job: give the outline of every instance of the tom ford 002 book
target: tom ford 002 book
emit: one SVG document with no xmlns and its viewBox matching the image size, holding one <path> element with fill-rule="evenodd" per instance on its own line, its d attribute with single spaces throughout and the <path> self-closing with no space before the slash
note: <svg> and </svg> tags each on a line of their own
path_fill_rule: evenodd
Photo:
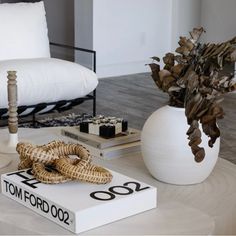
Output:
<svg viewBox="0 0 236 236">
<path fill-rule="evenodd" d="M 99 185 L 77 182 L 72 182 L 56 185 L 49 185 L 41 183 L 35 179 L 30 169 L 5 174 L 1 176 L 2 193 L 6 196 L 14 200 L 67 229 L 75 233 L 83 232 L 139 213 L 155 208 L 157 203 L 157 193 L 156 188 L 116 172 L 112 171 L 113 179 L 111 183 L 104 185 Z"/>
</svg>

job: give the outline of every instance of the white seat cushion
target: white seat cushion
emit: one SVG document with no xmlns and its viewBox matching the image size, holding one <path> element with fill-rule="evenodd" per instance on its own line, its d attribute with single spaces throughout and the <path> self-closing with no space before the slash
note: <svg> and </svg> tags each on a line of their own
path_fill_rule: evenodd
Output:
<svg viewBox="0 0 236 236">
<path fill-rule="evenodd" d="M 80 65 L 75 63 L 53 58 L 40 58 L 36 59 L 21 59 L 4 61 L 0 61 L 0 108 L 8 108 L 7 93 L 7 71 L 12 70 L 17 71 L 18 101 L 18 106 L 25 105 L 32 105 L 45 102 L 56 102 L 56 101 L 73 99 L 85 96 L 94 90 L 98 83 L 97 75 L 92 71 Z"/>
<path fill-rule="evenodd" d="M 0 60 L 19 59 L 31 58 L 50 57 L 49 41 L 48 36 L 48 32 L 46 20 L 44 4 L 42 1 L 37 3 L 32 3 L 0 4 L 0 30 L 1 34 L 0 39 Z"/>
</svg>

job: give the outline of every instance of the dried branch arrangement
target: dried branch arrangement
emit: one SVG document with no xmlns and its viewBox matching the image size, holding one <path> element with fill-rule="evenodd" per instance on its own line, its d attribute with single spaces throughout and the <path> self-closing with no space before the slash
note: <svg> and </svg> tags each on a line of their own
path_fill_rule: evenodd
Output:
<svg viewBox="0 0 236 236">
<path fill-rule="evenodd" d="M 225 65 L 236 61 L 236 37 L 228 41 L 217 44 L 213 43 L 201 44 L 199 40 L 204 30 L 203 28 L 194 28 L 190 34 L 190 38 L 180 37 L 179 46 L 176 50 L 177 54 L 168 53 L 163 57 L 164 67 L 161 71 L 159 63 L 161 60 L 157 57 L 152 57 L 153 63 L 149 64 L 152 71 L 152 77 L 158 87 L 163 91 L 170 95 L 169 105 L 177 107 L 185 107 L 185 114 L 190 127 L 187 133 L 189 140 L 189 145 L 195 157 L 195 162 L 201 162 L 205 156 L 204 148 L 200 147 L 201 141 L 201 132 L 199 128 L 199 122 L 201 123 L 203 132 L 209 137 L 208 145 L 212 147 L 216 140 L 221 135 L 216 123 L 217 119 L 222 119 L 224 114 L 222 108 L 219 104 L 222 100 L 222 95 L 236 89 L 236 84 L 233 80 L 234 74 L 223 74 L 222 71 Z"/>
</svg>

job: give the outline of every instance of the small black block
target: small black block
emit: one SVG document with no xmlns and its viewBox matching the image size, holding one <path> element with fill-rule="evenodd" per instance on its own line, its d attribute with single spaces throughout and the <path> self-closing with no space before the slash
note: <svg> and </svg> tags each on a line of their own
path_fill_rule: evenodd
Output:
<svg viewBox="0 0 236 236">
<path fill-rule="evenodd" d="M 122 132 L 126 132 L 128 129 L 128 121 L 124 120 L 122 122 Z"/>
<path fill-rule="evenodd" d="M 107 138 L 111 138 L 115 137 L 115 126 L 105 125 L 103 125 L 99 127 L 99 135 L 102 137 Z"/>
<path fill-rule="evenodd" d="M 84 122 L 80 123 L 80 132 L 88 133 L 89 131 L 89 122 Z"/>
</svg>

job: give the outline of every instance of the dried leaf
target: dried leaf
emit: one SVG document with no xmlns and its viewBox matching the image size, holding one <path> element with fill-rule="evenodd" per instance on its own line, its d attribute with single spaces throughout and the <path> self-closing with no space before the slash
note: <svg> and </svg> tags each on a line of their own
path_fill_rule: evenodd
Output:
<svg viewBox="0 0 236 236">
<path fill-rule="evenodd" d="M 162 83 L 161 83 L 159 75 L 160 67 L 158 64 L 152 63 L 148 65 L 150 66 L 152 73 L 152 77 L 157 86 L 161 89 Z"/>
<path fill-rule="evenodd" d="M 234 62 L 236 61 L 236 48 L 230 55 L 230 59 L 233 63 Z"/>
<path fill-rule="evenodd" d="M 202 97 L 200 93 L 195 94 L 197 95 L 192 96 L 191 101 L 190 100 L 188 104 L 187 102 L 186 111 L 188 119 L 192 120 L 195 119 L 196 119 L 196 114 L 198 114 L 198 112 L 201 108 L 202 101 L 203 101 Z"/>
<path fill-rule="evenodd" d="M 175 78 L 179 78 L 182 74 L 184 70 L 186 67 L 186 66 L 182 64 L 178 64 L 176 65 L 171 68 L 171 72 Z"/>
<path fill-rule="evenodd" d="M 175 61 L 180 64 L 185 64 L 185 66 L 188 62 L 189 61 L 185 58 L 184 58 L 180 55 L 176 55 L 175 57 Z"/>
<path fill-rule="evenodd" d="M 174 51 L 176 52 L 183 55 L 184 56 L 189 56 L 190 55 L 190 51 L 187 47 L 183 46 L 179 47 Z"/>
<path fill-rule="evenodd" d="M 211 51 L 214 51 L 216 45 L 213 43 L 211 44 L 207 44 L 206 49 L 205 47 L 205 51 L 203 51 L 202 56 L 200 57 L 205 58 L 208 56 L 213 52 Z"/>
<path fill-rule="evenodd" d="M 160 58 L 155 56 L 151 57 L 151 59 L 156 60 L 154 61 L 160 62 Z"/>
<path fill-rule="evenodd" d="M 198 28 L 194 28 L 190 33 L 191 37 L 194 42 L 197 42 L 202 34 L 204 32 L 205 32 L 204 28 L 202 27 Z"/>
<path fill-rule="evenodd" d="M 181 47 L 185 47 L 190 51 L 195 47 L 194 43 L 189 39 L 188 39 L 185 37 L 180 37 L 180 39 L 178 43 Z"/>
<path fill-rule="evenodd" d="M 193 131 L 199 127 L 199 125 L 197 120 L 193 120 L 190 127 L 189 128 L 186 134 L 189 136 L 192 132 L 195 132 Z"/>
<path fill-rule="evenodd" d="M 182 89 L 180 87 L 176 86 L 171 86 L 168 90 L 168 92 L 178 92 Z"/>
<path fill-rule="evenodd" d="M 159 73 L 160 80 L 163 82 L 165 78 L 171 75 L 171 73 L 167 70 L 160 70 Z"/>
<path fill-rule="evenodd" d="M 172 76 L 168 76 L 164 78 L 162 86 L 163 90 L 163 91 L 167 92 L 172 85 L 175 84 L 175 78 Z"/>
<path fill-rule="evenodd" d="M 163 61 L 165 64 L 165 65 L 164 69 L 171 70 L 172 66 L 173 67 L 175 63 L 175 57 L 173 53 L 168 53 L 164 56 L 166 57 L 163 57 Z"/>
<path fill-rule="evenodd" d="M 205 152 L 204 148 L 199 148 L 197 152 L 196 151 L 194 155 L 195 157 L 195 161 L 198 162 L 198 163 L 203 161 L 205 156 Z"/>
<path fill-rule="evenodd" d="M 155 63 L 152 63 L 148 64 L 150 67 L 153 73 L 154 72 L 159 72 L 160 70 L 160 65 L 159 65 Z"/>
</svg>

